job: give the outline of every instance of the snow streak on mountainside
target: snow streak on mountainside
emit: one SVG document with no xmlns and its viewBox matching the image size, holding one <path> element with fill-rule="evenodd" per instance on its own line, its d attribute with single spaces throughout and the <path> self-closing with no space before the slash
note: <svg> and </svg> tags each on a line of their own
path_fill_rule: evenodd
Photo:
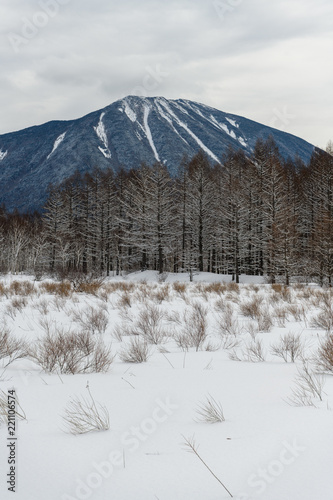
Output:
<svg viewBox="0 0 333 500">
<path fill-rule="evenodd" d="M 179 126 L 183 128 L 197 143 L 199 147 L 200 148 L 204 150 L 211 158 L 217 162 L 219 162 L 219 160 L 215 154 L 192 132 L 186 124 L 181 121 L 171 109 L 166 102 L 161 100 L 161 103 L 165 108 L 169 114 Z M 182 108 L 178 106 L 177 106 L 182 112 L 188 115 L 188 112 Z M 198 116 L 203 116 L 200 112 Z"/>
<path fill-rule="evenodd" d="M 48 160 L 54 152 L 59 146 L 64 139 L 66 135 L 66 132 L 65 132 L 58 137 L 54 143 L 53 148 L 51 152 L 47 157 Z"/>
<path fill-rule="evenodd" d="M 157 161 L 159 163 L 160 159 L 158 154 L 154 143 L 153 140 L 151 131 L 149 127 L 148 121 L 150 110 L 149 106 L 145 106 L 144 111 L 144 130 L 147 137 L 152 150 Z"/>
<path fill-rule="evenodd" d="M 134 123 L 137 121 L 137 117 L 134 111 L 130 108 L 129 103 L 125 100 L 124 99 L 123 106 L 124 106 L 123 108 L 121 107 L 120 106 L 119 111 L 125 111 L 126 114 L 130 120 Z"/>
<path fill-rule="evenodd" d="M 105 113 L 103 112 L 100 117 L 99 122 L 97 127 L 93 127 L 98 137 L 105 147 L 103 148 L 99 146 L 98 148 L 101 152 L 106 158 L 111 158 L 111 154 L 109 149 L 107 135 L 103 120 Z"/>
<path fill-rule="evenodd" d="M 178 100 L 168 100 L 162 97 L 149 98 L 129 96 L 78 120 L 66 121 L 53 121 L 37 127 L 32 127 L 21 131 L 0 136 L 0 203 L 5 203 L 8 209 L 17 208 L 21 210 L 40 208 L 46 200 L 49 183 L 57 185 L 77 171 L 81 173 L 90 172 L 96 167 L 128 170 L 137 167 L 143 162 L 150 165 L 159 162 L 164 163 L 174 176 L 184 156 L 190 158 L 201 149 L 206 152 L 212 164 L 219 162 L 230 145 L 235 149 L 242 149 L 250 156 L 258 137 L 265 139 L 271 134 L 285 158 L 299 156 L 303 161 L 308 162 L 314 149 L 312 145 L 301 139 L 291 135 L 238 116 L 226 113 L 205 105 L 182 99 Z"/>
<path fill-rule="evenodd" d="M 2 161 L 6 156 L 8 152 L 6 151 L 2 152 L 4 151 L 0 150 L 0 161 Z"/>
</svg>

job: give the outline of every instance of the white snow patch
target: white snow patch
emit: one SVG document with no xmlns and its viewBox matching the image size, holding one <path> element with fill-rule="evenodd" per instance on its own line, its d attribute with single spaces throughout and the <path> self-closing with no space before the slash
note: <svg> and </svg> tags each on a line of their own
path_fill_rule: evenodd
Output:
<svg viewBox="0 0 333 500">
<path fill-rule="evenodd" d="M 98 147 L 98 148 L 106 158 L 111 158 L 111 153 L 109 149 L 105 126 L 104 125 L 103 120 L 105 113 L 103 112 L 100 117 L 99 123 L 97 127 L 93 127 L 98 137 L 104 145 L 104 148 Z"/>
<path fill-rule="evenodd" d="M 148 119 L 150 111 L 150 107 L 146 105 L 145 104 L 144 111 L 144 130 L 151 147 L 154 153 L 155 158 L 159 163 L 160 159 L 156 149 L 155 144 L 154 144 L 150 128 L 149 129 Z"/>
<path fill-rule="evenodd" d="M 174 101 L 173 100 L 173 105 L 177 108 L 182 112 L 185 114 L 189 115 L 188 111 L 181 105 L 178 103 Z"/>
<path fill-rule="evenodd" d="M 213 115 L 210 115 L 210 119 L 212 120 L 206 119 L 209 121 L 213 124 L 218 128 L 220 128 L 220 124 L 219 123 Z"/>
<path fill-rule="evenodd" d="M 171 116 L 174 118 L 178 125 L 185 129 L 190 136 L 194 139 L 203 150 L 217 162 L 219 163 L 219 159 L 217 157 L 200 139 L 191 131 L 187 125 L 178 118 L 165 101 L 161 101 L 161 103 Z"/>
<path fill-rule="evenodd" d="M 233 132 L 235 131 L 229 130 L 229 128 L 224 124 L 220 124 L 221 129 L 225 131 L 228 135 L 234 139 L 236 139 L 237 138 L 235 133 Z"/>
<path fill-rule="evenodd" d="M 248 147 L 248 145 L 242 137 L 239 137 L 238 140 L 240 144 L 244 147 Z"/>
<path fill-rule="evenodd" d="M 187 103 L 188 107 L 198 114 L 200 116 L 203 118 L 207 119 L 203 114 L 200 109 L 197 106 L 193 105 L 189 104 L 191 103 Z"/>
<path fill-rule="evenodd" d="M 100 117 L 99 123 L 97 127 L 94 127 L 94 129 L 96 133 L 100 140 L 104 143 L 105 147 L 108 147 L 108 142 L 106 134 L 105 127 L 103 121 L 103 119 L 105 115 L 105 113 L 103 112 Z"/>
<path fill-rule="evenodd" d="M 110 154 L 109 150 L 107 150 L 99 146 L 98 148 L 100 151 L 105 157 L 106 158 L 110 159 L 111 157 L 111 152 Z"/>
<path fill-rule="evenodd" d="M 51 152 L 47 157 L 48 160 L 51 156 L 59 146 L 62 142 L 64 139 L 66 135 L 66 132 L 62 134 L 55 140 L 52 151 Z"/>
<path fill-rule="evenodd" d="M 166 331 L 168 354 L 164 356 L 156 347 L 146 363 L 130 364 L 117 360 L 107 372 L 87 375 L 48 374 L 44 384 L 39 370 L 27 357 L 9 365 L 1 382 L 1 389 L 6 392 L 14 386 L 28 420 L 19 424 L 20 442 L 24 444 L 27 461 L 22 460 L 19 472 L 21 486 L 15 494 L 15 500 L 45 500 L 83 498 L 86 490 L 96 500 L 110 498 L 143 500 L 152 499 L 154 494 L 162 500 L 188 499 L 195 500 L 227 498 L 218 482 L 208 476 L 205 468 L 196 457 L 185 453 L 181 435 L 187 438 L 195 433 L 195 440 L 212 470 L 225 471 L 226 484 L 235 498 L 274 500 L 332 500 L 331 472 L 332 464 L 332 413 L 333 387 L 331 377 L 325 377 L 322 401 L 313 397 L 316 407 L 295 407 L 287 403 L 302 365 L 301 358 L 294 363 L 285 363 L 271 353 L 272 345 L 281 344 L 281 337 L 291 332 L 299 335 L 307 358 L 314 358 L 326 333 L 323 329 L 313 332 L 307 323 L 307 318 L 319 314 L 311 299 L 317 287 L 307 287 L 303 290 L 287 288 L 293 303 L 308 313 L 298 321 L 289 314 L 283 326 L 274 322 L 270 331 L 256 333 L 256 341 L 261 343 L 267 361 L 255 363 L 230 360 L 231 345 L 226 342 L 236 340 L 234 350 L 243 359 L 253 344 L 248 330 L 254 331 L 254 321 L 242 315 L 239 305 L 256 299 L 273 313 L 279 310 L 271 302 L 272 290 L 263 277 L 241 276 L 238 291 L 223 293 L 223 303 L 232 311 L 234 328 L 238 330 L 236 338 L 218 333 L 217 328 L 221 313 L 213 308 L 219 297 L 217 288 L 206 292 L 206 286 L 199 283 L 231 282 L 231 276 L 199 273 L 190 284 L 188 273 L 169 274 L 165 277 L 169 288 L 169 297 L 158 305 L 161 316 L 161 329 Z M 87 379 L 95 401 L 108 408 L 112 420 L 111 430 L 75 436 L 65 433 L 63 415 L 72 395 L 87 397 Z M 130 321 L 136 322 L 147 306 L 156 308 L 156 293 L 164 291 L 165 283 L 160 283 L 158 272 L 146 271 L 107 279 L 106 283 L 130 283 L 134 289 L 129 292 L 131 302 Z M 181 335 L 185 326 L 183 317 L 191 312 L 192 304 L 207 309 L 208 342 L 214 349 L 189 349 L 185 353 L 173 340 Z M 106 334 L 97 334 L 117 358 L 129 346 L 130 336 L 116 339 L 109 333 L 115 327 L 123 331 L 126 325 L 122 309 L 118 303 L 122 296 L 121 287 L 112 293 L 112 301 L 105 302 L 105 313 L 110 321 Z M 40 322 L 43 317 L 36 307 L 36 296 L 27 296 L 23 317 L 19 314 L 10 322 L 13 340 L 27 339 L 33 345 L 41 335 Z M 226 421 L 212 425 L 199 420 L 196 408 L 204 403 L 209 393 L 225 410 Z M 43 302 L 52 303 L 53 297 L 32 277 L 21 275 L 6 275 L 0 283 L 6 287 L 15 280 L 30 281 Z M 98 308 L 97 298 L 89 294 L 72 292 L 76 311 L 85 317 L 87 310 Z M 48 318 L 50 324 L 61 325 L 65 331 L 76 328 L 63 306 L 59 312 L 50 307 Z M 1 312 L 11 307 L 12 298 L 3 296 L 1 302 Z M 175 281 L 184 283 L 183 300 L 172 285 Z M 147 298 L 142 304 L 142 283 L 144 279 Z M 0 453 L 3 464 L 8 454 L 1 445 Z M 5 436 L 4 426 L 0 426 L 0 436 Z M 262 496 L 258 492 L 260 486 L 266 488 Z M 126 457 L 126 474 L 122 461 Z M 248 283 L 259 283 L 255 288 Z M 153 470 L 153 479 L 147 470 Z M 106 479 L 112 473 L 112 481 Z"/>
<path fill-rule="evenodd" d="M 136 114 L 129 105 L 127 101 L 124 101 L 124 106 L 125 106 L 124 110 L 129 119 L 134 123 L 137 121 L 137 116 Z"/>
<path fill-rule="evenodd" d="M 3 159 L 7 156 L 8 152 L 9 151 L 5 151 L 3 152 L 0 148 L 0 161 L 5 160 Z"/>
<path fill-rule="evenodd" d="M 231 119 L 226 117 L 226 119 L 233 127 L 238 128 L 239 128 L 239 124 L 237 124 L 235 120 Z"/>
<path fill-rule="evenodd" d="M 216 127 L 216 128 L 221 129 L 221 126 L 217 121 L 213 115 L 210 115 L 210 117 L 205 116 L 196 106 L 191 106 L 191 109 L 201 116 L 203 118 Z"/>
<path fill-rule="evenodd" d="M 182 137 L 174 126 L 171 118 L 165 113 L 160 105 L 156 99 L 155 103 L 159 112 L 159 113 L 161 116 L 163 118 L 170 124 L 176 134 L 188 145 L 188 142 Z"/>
<path fill-rule="evenodd" d="M 234 139 L 237 139 L 236 135 L 233 130 L 229 130 L 228 126 L 226 124 L 218 122 L 214 116 L 212 115 L 211 114 L 212 123 L 219 128 L 229 135 L 231 137 Z"/>
</svg>

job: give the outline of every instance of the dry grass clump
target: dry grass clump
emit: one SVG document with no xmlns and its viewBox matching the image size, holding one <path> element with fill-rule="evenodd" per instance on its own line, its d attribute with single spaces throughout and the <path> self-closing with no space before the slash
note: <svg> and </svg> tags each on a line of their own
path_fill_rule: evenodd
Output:
<svg viewBox="0 0 333 500">
<path fill-rule="evenodd" d="M 280 306 L 276 306 L 273 312 L 273 316 L 277 321 L 277 325 L 282 328 L 286 327 L 285 326 L 285 324 L 288 318 L 288 310 L 286 307 Z"/>
<path fill-rule="evenodd" d="M 220 295 L 226 292 L 226 287 L 224 283 L 219 282 L 215 282 L 209 284 L 204 287 L 204 292 L 209 293 L 214 293 Z"/>
<path fill-rule="evenodd" d="M 131 335 L 128 329 L 128 326 L 124 322 L 120 325 L 118 324 L 113 327 L 111 334 L 118 342 L 122 342 L 123 340 L 123 336 Z"/>
<path fill-rule="evenodd" d="M 148 304 L 144 309 L 139 312 L 138 319 L 135 325 L 134 329 L 136 334 L 141 335 L 147 343 L 152 344 L 160 344 L 165 338 L 166 334 L 162 326 L 162 322 L 165 316 L 162 310 L 153 304 Z"/>
<path fill-rule="evenodd" d="M 281 300 L 288 303 L 291 303 L 292 299 L 292 297 L 291 288 L 288 286 L 280 284 L 273 284 L 272 283 L 271 288 L 273 292 L 273 295 L 271 295 L 271 301 L 274 302 Z"/>
<path fill-rule="evenodd" d="M 218 402 L 209 394 L 204 402 L 199 405 L 196 411 L 199 416 L 199 420 L 208 423 L 217 423 L 224 422 L 225 420 L 223 409 L 221 403 Z"/>
<path fill-rule="evenodd" d="M 121 295 L 118 302 L 118 307 L 122 309 L 131 307 L 132 304 L 131 297 L 130 293 L 128 291 L 124 291 Z"/>
<path fill-rule="evenodd" d="M 285 400 L 292 406 L 315 406 L 315 399 L 322 401 L 322 397 L 324 384 L 324 378 L 311 369 L 307 363 L 303 363 L 302 368 L 298 368 L 298 375 L 296 376 L 292 390 L 292 394 Z"/>
<path fill-rule="evenodd" d="M 59 327 L 53 326 L 53 331 L 49 334 L 37 340 L 34 345 L 29 348 L 29 357 L 45 370 L 46 372 L 68 374 L 106 372 L 109 368 L 113 360 L 111 353 L 111 348 L 106 346 L 100 339 L 92 336 L 88 331 L 76 332 Z"/>
<path fill-rule="evenodd" d="M 310 303 L 313 307 L 319 307 L 322 301 L 323 296 L 325 296 L 327 292 L 325 290 L 319 289 L 313 289 L 312 292 L 311 296 L 308 299 Z"/>
<path fill-rule="evenodd" d="M 272 283 L 271 288 L 274 292 L 278 294 L 282 294 L 283 288 L 285 287 L 281 284 L 273 284 Z"/>
<path fill-rule="evenodd" d="M 119 282 L 110 282 L 100 281 L 100 286 L 98 290 L 98 294 L 97 295 L 104 300 L 107 301 L 109 296 L 110 295 L 116 292 L 115 285 Z"/>
<path fill-rule="evenodd" d="M 223 349 L 228 350 L 237 348 L 240 344 L 240 340 L 234 335 L 230 334 L 223 334 L 225 335 L 221 335 L 221 342 L 220 347 Z"/>
<path fill-rule="evenodd" d="M 4 312 L 4 314 L 8 316 L 13 320 L 15 320 L 17 313 L 18 312 L 16 308 L 15 308 L 10 304 L 8 304 L 5 309 Z"/>
<path fill-rule="evenodd" d="M 7 426 L 8 424 L 8 395 L 4 391 L 0 390 L 0 423 L 1 423 Z M 15 407 L 15 417 L 21 420 L 26 420 L 26 415 L 18 400 L 16 394 Z"/>
<path fill-rule="evenodd" d="M 287 306 L 287 311 L 293 318 L 296 322 L 304 321 L 307 322 L 306 307 L 302 304 L 303 305 L 297 304 L 290 304 L 288 305 Z"/>
<path fill-rule="evenodd" d="M 265 351 L 262 343 L 263 342 L 258 339 L 254 340 L 252 340 L 250 344 L 246 345 L 243 352 L 244 357 L 246 361 L 255 362 L 264 362 L 266 357 Z"/>
<path fill-rule="evenodd" d="M 89 395 L 89 399 L 81 398 L 81 399 L 77 397 L 72 399 L 65 410 L 65 414 L 63 417 L 67 428 L 69 432 L 75 435 L 98 431 L 104 431 L 109 430 L 110 426 L 109 412 L 106 407 L 101 405 L 100 403 L 96 403 L 91 393 L 88 384 L 87 388 Z"/>
<path fill-rule="evenodd" d="M 137 337 L 131 338 L 128 344 L 119 352 L 119 356 L 121 361 L 129 363 L 141 363 L 146 362 L 151 354 L 150 347 L 146 341 L 138 336 Z"/>
<path fill-rule="evenodd" d="M 6 367 L 10 364 L 16 360 L 24 357 L 27 355 L 28 349 L 26 342 L 22 340 L 18 340 L 14 338 L 9 329 L 4 325 L 0 329 L 0 358 L 3 362 L 3 366 Z"/>
<path fill-rule="evenodd" d="M 145 303 L 150 300 L 158 301 L 155 299 L 157 298 L 153 299 L 152 297 L 154 293 L 155 289 L 159 285 L 152 284 L 148 284 L 145 282 L 141 282 L 137 284 L 136 285 L 135 291 L 136 292 L 131 295 L 131 302 L 134 302 Z"/>
<path fill-rule="evenodd" d="M 109 294 L 117 292 L 131 292 L 135 289 L 136 285 L 136 284 L 132 282 L 121 281 L 117 281 L 115 282 L 111 282 L 103 285 L 103 287 Z"/>
<path fill-rule="evenodd" d="M 79 271 L 71 271 L 62 275 L 60 274 L 63 282 L 65 279 L 71 283 L 73 291 L 80 293 L 90 293 L 96 295 L 97 290 L 99 289 L 103 282 L 105 278 L 99 276 L 97 273 L 93 272 L 88 273 L 84 273 Z"/>
<path fill-rule="evenodd" d="M 195 293 L 199 295 L 204 293 L 206 285 L 202 282 L 194 282 L 196 283 L 192 283 L 192 289 Z"/>
<path fill-rule="evenodd" d="M 262 309 L 260 314 L 257 319 L 258 327 L 258 331 L 261 332 L 268 332 L 272 329 L 273 323 L 272 318 L 268 308 L 264 308 L 266 309 Z"/>
<path fill-rule="evenodd" d="M 26 307 L 28 303 L 28 299 L 24 296 L 17 295 L 19 296 L 13 296 L 13 297 L 10 302 L 11 303 L 7 303 L 5 311 L 5 315 L 6 314 L 14 320 L 18 312 L 22 312 L 24 308 L 25 307 Z"/>
<path fill-rule="evenodd" d="M 66 281 L 63 281 L 59 283 L 51 282 L 45 282 L 40 284 L 40 290 L 43 291 L 48 294 L 57 295 L 61 297 L 69 297 L 72 293 L 72 287 L 71 283 Z"/>
<path fill-rule="evenodd" d="M 253 283 L 251 283 L 247 285 L 247 287 L 249 290 L 254 292 L 257 293 L 260 291 L 260 286 Z"/>
<path fill-rule="evenodd" d="M 172 310 L 166 313 L 166 318 L 167 322 L 173 324 L 177 325 L 181 325 L 182 323 L 182 319 L 180 313 L 177 311 Z"/>
<path fill-rule="evenodd" d="M 224 349 L 233 349 L 239 346 L 239 342 L 238 335 L 240 334 L 241 330 L 238 320 L 230 303 L 223 302 L 221 298 L 218 302 L 218 313 L 215 317 L 216 324 L 215 329 L 220 337 L 221 341 L 221 347 Z"/>
<path fill-rule="evenodd" d="M 84 330 L 94 334 L 98 333 L 101 334 L 105 333 L 109 321 L 107 313 L 105 311 L 103 307 L 96 308 L 92 306 L 88 306 L 85 310 L 73 310 L 72 315 L 73 321 L 74 321 L 81 325 Z"/>
<path fill-rule="evenodd" d="M 240 289 L 239 284 L 236 283 L 232 281 L 226 284 L 225 283 L 225 288 L 227 292 L 236 292 L 234 293 L 238 294 L 240 293 Z"/>
<path fill-rule="evenodd" d="M 96 295 L 101 301 L 108 302 L 109 300 L 110 295 L 105 286 L 100 286 L 98 290 L 96 294 Z"/>
<path fill-rule="evenodd" d="M 258 319 L 262 312 L 262 306 L 263 298 L 259 296 L 255 296 L 250 300 L 241 303 L 240 306 L 240 310 L 241 314 L 247 317 L 249 317 L 253 319 Z"/>
<path fill-rule="evenodd" d="M 256 295 L 251 299 L 244 302 L 240 303 L 240 312 L 245 316 L 257 321 L 258 327 L 258 331 L 270 331 L 273 324 L 271 316 L 269 312 L 268 306 L 264 304 L 264 300 L 263 297 Z"/>
<path fill-rule="evenodd" d="M 214 305 L 214 309 L 217 311 L 224 311 L 227 303 L 224 299 L 225 298 L 220 297 L 219 299 L 215 301 Z"/>
<path fill-rule="evenodd" d="M 204 344 L 203 349 L 207 352 L 215 352 L 219 350 L 222 346 L 221 343 L 215 343 L 211 341 L 208 341 Z"/>
<path fill-rule="evenodd" d="M 59 312 L 64 310 L 66 305 L 67 301 L 66 297 L 61 297 L 57 295 L 55 295 L 51 303 L 52 303 L 56 311 L 57 310 Z"/>
<path fill-rule="evenodd" d="M 134 319 L 130 314 L 126 314 L 127 311 L 121 311 L 120 317 L 122 318 L 122 322 L 115 325 L 114 326 L 111 332 L 112 335 L 118 342 L 122 342 L 124 337 L 136 336 L 140 335 L 135 326 Z"/>
<path fill-rule="evenodd" d="M 258 339 L 253 339 L 250 343 L 245 345 L 239 353 L 235 349 L 231 351 L 229 355 L 229 359 L 236 361 L 259 362 L 265 362 L 266 354 L 262 342 Z"/>
<path fill-rule="evenodd" d="M 4 296 L 7 298 L 8 298 L 9 292 L 8 288 L 2 283 L 0 283 L 0 295 L 1 297 Z"/>
<path fill-rule="evenodd" d="M 100 281 L 93 281 L 95 282 L 85 283 L 81 283 L 75 291 L 79 293 L 84 293 L 89 294 L 95 296 L 97 296 L 102 284 Z"/>
<path fill-rule="evenodd" d="M 216 326 L 217 331 L 222 338 L 227 335 L 236 336 L 240 333 L 241 329 L 240 325 L 238 321 L 237 317 L 231 304 L 226 302 L 222 304 L 223 308 L 216 316 L 217 328 Z"/>
<path fill-rule="evenodd" d="M 333 297 L 328 293 L 322 294 L 322 299 L 320 307 L 321 312 L 317 316 L 312 319 L 311 323 L 311 327 L 323 329 L 328 332 L 331 332 L 333 328 Z"/>
<path fill-rule="evenodd" d="M 36 289 L 34 285 L 34 284 L 29 281 L 13 281 L 9 286 L 9 287 L 8 291 L 10 295 L 18 295 L 26 297 L 32 295 L 36 294 Z"/>
<path fill-rule="evenodd" d="M 39 320 L 39 324 L 44 331 L 47 335 L 50 335 L 52 328 L 56 326 L 56 321 L 45 316 L 44 316 Z"/>
<path fill-rule="evenodd" d="M 319 369 L 325 372 L 332 373 L 333 371 L 333 334 L 328 334 L 324 341 L 321 344 L 319 348 L 316 361 Z"/>
<path fill-rule="evenodd" d="M 286 362 L 295 362 L 299 358 L 303 358 L 303 353 L 304 347 L 300 336 L 292 333 L 288 333 L 280 338 L 279 342 L 271 346 L 271 353 L 275 356 L 280 357 Z"/>
<path fill-rule="evenodd" d="M 308 290 L 308 287 L 303 283 L 295 283 L 293 286 L 294 290 L 299 291 Z"/>
<path fill-rule="evenodd" d="M 310 287 L 303 285 L 297 284 L 299 285 L 294 285 L 294 289 L 296 292 L 296 296 L 299 300 L 310 301 L 311 301 L 315 290 Z"/>
<path fill-rule="evenodd" d="M 292 290 L 289 286 L 285 286 L 285 284 L 282 289 L 281 295 L 284 301 L 284 302 L 291 303 L 293 300 L 293 295 Z"/>
<path fill-rule="evenodd" d="M 181 349 L 186 350 L 193 347 L 198 351 L 203 345 L 207 338 L 208 333 L 207 331 L 208 323 L 207 319 L 208 309 L 199 303 L 194 303 L 190 309 L 186 310 L 183 316 L 183 326 L 182 331 L 175 334 L 175 340 L 177 344 Z"/>
<path fill-rule="evenodd" d="M 23 297 L 14 297 L 11 302 L 11 306 L 15 309 L 21 312 L 23 311 L 24 307 L 26 307 L 28 302 L 26 298 L 26 297 L 21 296 Z"/>
<path fill-rule="evenodd" d="M 45 316 L 48 314 L 49 310 L 49 301 L 48 301 L 44 298 L 34 304 L 34 306 L 40 313 L 41 315 Z"/>
<path fill-rule="evenodd" d="M 170 299 L 170 289 L 169 284 L 165 284 L 165 285 L 158 287 L 158 288 L 151 296 L 152 300 L 157 302 L 160 304 L 164 301 L 169 301 Z"/>
<path fill-rule="evenodd" d="M 173 285 L 173 290 L 179 295 L 183 298 L 185 294 L 186 290 L 186 283 L 178 282 L 174 282 Z"/>
<path fill-rule="evenodd" d="M 259 332 L 258 324 L 254 321 L 247 321 L 245 326 L 244 324 L 244 331 L 250 334 L 251 338 L 254 340 L 256 339 L 257 335 Z"/>
</svg>

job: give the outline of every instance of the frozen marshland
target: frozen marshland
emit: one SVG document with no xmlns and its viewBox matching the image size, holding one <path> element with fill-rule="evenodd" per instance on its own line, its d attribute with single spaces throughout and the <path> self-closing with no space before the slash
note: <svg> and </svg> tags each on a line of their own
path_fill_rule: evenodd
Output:
<svg viewBox="0 0 333 500">
<path fill-rule="evenodd" d="M 168 275 L 159 280 L 157 273 L 147 272 L 102 282 L 57 283 L 49 280 L 37 282 L 26 277 L 3 277 L 0 284 L 1 329 L 0 334 L 0 438 L 0 486 L 2 499 L 13 498 L 7 484 L 8 458 L 7 393 L 14 388 L 17 396 L 16 493 L 16 500 L 65 500 L 82 499 L 105 500 L 212 500 L 234 498 L 241 500 L 332 500 L 331 475 L 333 452 L 332 414 L 333 401 L 333 349 L 333 295 L 331 290 L 309 285 L 284 286 L 253 282 L 248 277 L 238 286 L 222 275 L 199 274 L 191 284 L 187 275 Z"/>
</svg>

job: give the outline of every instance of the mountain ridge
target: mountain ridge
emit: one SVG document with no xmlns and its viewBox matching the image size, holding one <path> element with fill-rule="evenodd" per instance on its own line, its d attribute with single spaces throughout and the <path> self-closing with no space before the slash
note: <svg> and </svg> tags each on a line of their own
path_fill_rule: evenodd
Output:
<svg viewBox="0 0 333 500">
<path fill-rule="evenodd" d="M 105 107 L 74 120 L 53 120 L 41 125 L 33 126 L 17 131 L 0 135 L 0 203 L 5 203 L 8 209 L 31 210 L 40 208 L 45 201 L 49 184 L 58 184 L 78 171 L 82 173 L 91 172 L 94 167 L 111 168 L 115 171 L 134 168 L 144 162 L 148 164 L 159 162 L 164 163 L 174 176 L 183 156 L 191 157 L 201 148 L 207 155 L 213 164 L 220 161 L 229 146 L 235 149 L 242 149 L 250 155 L 258 138 L 265 139 L 272 134 L 283 158 L 299 156 L 304 162 L 308 162 L 315 147 L 306 141 L 295 136 L 237 115 L 220 111 L 210 106 L 185 99 L 169 100 L 162 97 L 146 97 L 128 96 Z"/>
</svg>

